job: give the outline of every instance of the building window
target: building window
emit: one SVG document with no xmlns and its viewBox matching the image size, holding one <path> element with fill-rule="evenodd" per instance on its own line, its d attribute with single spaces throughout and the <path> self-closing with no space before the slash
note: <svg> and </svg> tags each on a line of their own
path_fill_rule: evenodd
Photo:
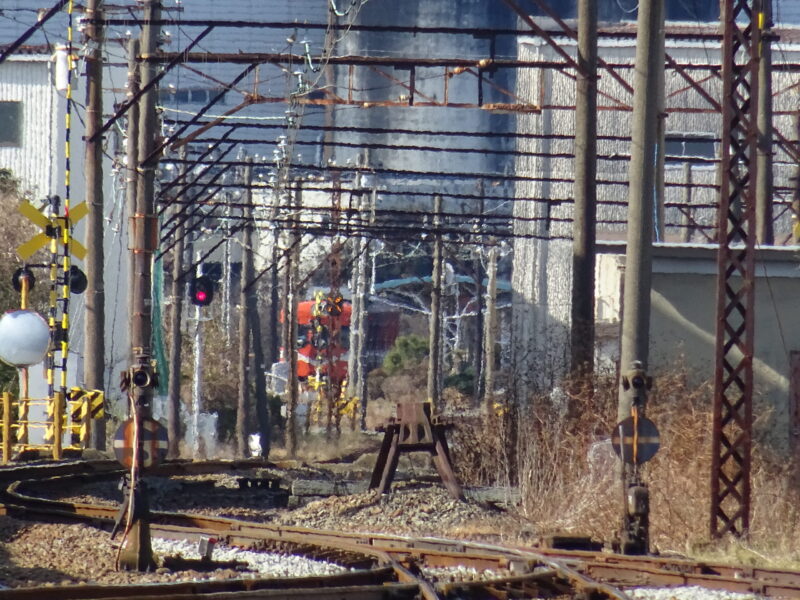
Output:
<svg viewBox="0 0 800 600">
<path fill-rule="evenodd" d="M 669 133 L 665 135 L 665 160 L 669 163 L 679 163 L 690 162 L 705 163 L 715 160 L 717 153 L 717 140 L 712 134 L 705 134 Z"/>
<path fill-rule="evenodd" d="M 17 147 L 21 146 L 22 130 L 22 103 L 17 101 L 0 101 L 0 146 L 13 146 Z"/>
</svg>

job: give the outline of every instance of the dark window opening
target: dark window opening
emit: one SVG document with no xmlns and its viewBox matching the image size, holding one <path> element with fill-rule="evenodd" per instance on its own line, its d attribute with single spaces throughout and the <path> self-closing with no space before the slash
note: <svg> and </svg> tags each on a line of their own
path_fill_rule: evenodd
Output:
<svg viewBox="0 0 800 600">
<path fill-rule="evenodd" d="M 22 135 L 22 103 L 18 101 L 0 101 L 0 145 L 21 147 Z"/>
<path fill-rule="evenodd" d="M 693 134 L 667 134 L 665 137 L 665 161 L 669 163 L 675 163 L 692 162 L 703 163 L 716 158 L 717 152 L 717 141 L 715 137 L 711 135 Z"/>
</svg>

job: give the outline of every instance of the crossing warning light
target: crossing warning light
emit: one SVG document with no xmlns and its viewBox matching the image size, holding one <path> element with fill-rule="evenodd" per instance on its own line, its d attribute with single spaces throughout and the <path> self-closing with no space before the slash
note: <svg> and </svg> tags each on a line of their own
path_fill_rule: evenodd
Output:
<svg viewBox="0 0 800 600">
<path fill-rule="evenodd" d="M 214 283 L 210 277 L 204 275 L 195 278 L 191 281 L 190 290 L 190 297 L 193 304 L 200 306 L 206 306 L 212 303 L 214 291 Z"/>
<path fill-rule="evenodd" d="M 341 315 L 343 311 L 343 307 L 344 301 L 343 297 L 339 294 L 334 294 L 336 295 L 331 295 L 327 298 L 326 307 L 328 314 L 335 316 Z"/>
</svg>

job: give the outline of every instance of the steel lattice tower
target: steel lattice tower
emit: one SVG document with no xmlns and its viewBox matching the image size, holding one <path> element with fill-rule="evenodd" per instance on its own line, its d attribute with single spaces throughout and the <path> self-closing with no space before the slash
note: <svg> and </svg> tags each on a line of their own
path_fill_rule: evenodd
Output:
<svg viewBox="0 0 800 600">
<path fill-rule="evenodd" d="M 723 44 L 722 71 L 723 77 L 721 183 L 718 223 L 718 276 L 711 503 L 711 536 L 746 534 L 749 527 L 752 421 L 754 305 L 755 200 L 758 90 L 758 64 L 764 18 L 761 0 L 723 0 L 722 5 Z"/>
</svg>

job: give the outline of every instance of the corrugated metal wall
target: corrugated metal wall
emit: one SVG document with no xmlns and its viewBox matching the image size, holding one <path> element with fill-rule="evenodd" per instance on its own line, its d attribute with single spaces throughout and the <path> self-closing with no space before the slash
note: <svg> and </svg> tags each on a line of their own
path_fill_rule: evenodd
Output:
<svg viewBox="0 0 800 600">
<path fill-rule="evenodd" d="M 62 153 L 56 153 L 57 136 L 63 129 L 59 124 L 56 113 L 57 104 L 54 89 L 50 83 L 49 62 L 31 56 L 20 60 L 10 60 L 0 65 L 0 101 L 22 101 L 23 119 L 21 147 L 0 146 L 0 167 L 11 169 L 22 181 L 24 189 L 30 191 L 34 197 L 40 197 L 52 193 L 58 168 L 55 161 L 59 160 Z"/>
<path fill-rule="evenodd" d="M 525 140 L 519 149 L 535 154 L 517 160 L 517 174 L 539 179 L 517 184 L 515 208 L 516 233 L 548 239 L 518 239 L 515 244 L 513 280 L 514 298 L 513 344 L 518 362 L 515 372 L 540 389 L 547 388 L 562 376 L 567 364 L 570 315 L 572 249 L 570 240 L 572 227 L 574 110 L 576 82 L 561 71 L 532 69 L 520 72 L 518 89 L 523 98 L 541 98 L 546 108 L 541 114 L 520 116 L 518 124 L 520 132 L 563 135 L 567 138 Z M 597 192 L 598 219 L 608 222 L 599 226 L 598 239 L 624 239 L 628 194 L 627 177 L 631 148 L 628 140 L 599 139 L 598 144 Z M 667 241 L 684 241 L 685 214 L 676 204 L 686 208 L 698 223 L 712 227 L 716 221 L 716 165 L 694 164 L 692 170 L 693 187 L 690 206 L 685 205 L 685 173 L 683 164 L 668 165 L 664 172 L 666 205 L 671 206 L 664 211 Z M 665 132 L 684 135 L 709 134 L 718 138 L 721 134 L 721 117 L 680 75 L 668 70 L 665 83 L 668 109 L 684 109 L 688 112 L 669 112 Z M 630 136 L 632 112 L 619 106 L 632 104 L 632 96 L 601 70 L 599 82 L 598 136 Z M 800 80 L 797 74 L 775 70 L 773 79 L 775 126 L 789 140 L 797 139 L 791 113 L 797 110 L 796 86 Z M 719 64 L 719 47 L 685 42 L 682 46 L 668 45 L 667 51 L 678 63 Z M 778 200 L 790 201 L 794 166 L 785 152 L 775 147 L 774 185 L 785 190 L 776 194 Z M 610 63 L 633 64 L 635 41 L 605 42 L 599 53 Z M 557 60 L 551 48 L 539 40 L 532 40 L 521 47 L 522 60 Z M 791 232 L 791 216 L 784 206 L 775 206 L 776 240 L 785 240 Z M 774 50 L 775 61 L 796 62 L 800 57 L 800 47 L 782 44 Z M 712 76 L 700 84 L 714 99 L 721 97 L 721 80 Z M 689 241 L 700 243 L 710 241 L 699 233 L 693 233 Z M 633 69 L 617 69 L 629 83 L 632 79 Z M 704 71 L 691 71 L 698 80 L 705 78 Z M 565 41 L 563 47 L 574 53 L 574 47 Z M 532 356 L 538 369 L 531 369 Z"/>
</svg>

